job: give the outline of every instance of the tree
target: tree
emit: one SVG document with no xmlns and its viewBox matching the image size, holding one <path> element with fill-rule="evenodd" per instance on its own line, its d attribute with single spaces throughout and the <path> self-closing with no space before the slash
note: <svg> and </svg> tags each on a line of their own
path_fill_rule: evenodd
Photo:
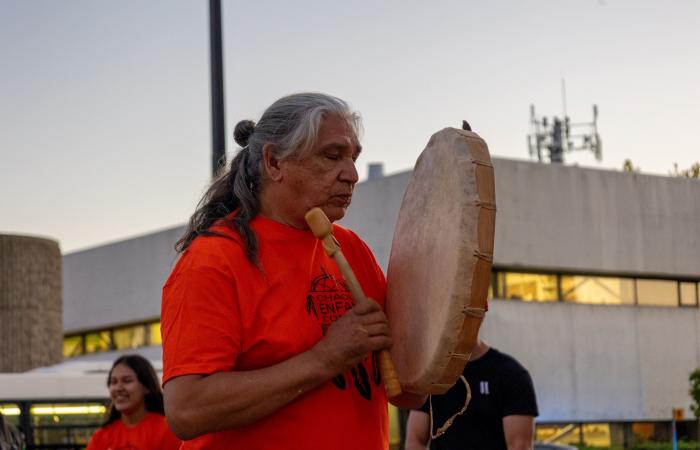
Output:
<svg viewBox="0 0 700 450">
<path fill-rule="evenodd" d="M 696 368 L 690 375 L 689 378 L 690 384 L 690 388 L 689 392 L 693 401 L 691 405 L 691 409 L 697 418 L 700 419 L 700 368 Z"/>
<path fill-rule="evenodd" d="M 674 162 L 674 171 L 669 174 L 677 177 L 682 177 L 698 179 L 700 178 L 700 162 L 696 162 L 689 167 L 691 168 L 679 170 L 678 168 L 678 164 Z"/>
<path fill-rule="evenodd" d="M 623 171 L 626 172 L 631 172 L 636 173 L 640 172 L 640 168 L 639 167 L 635 167 L 630 159 L 625 159 L 623 163 Z"/>
</svg>

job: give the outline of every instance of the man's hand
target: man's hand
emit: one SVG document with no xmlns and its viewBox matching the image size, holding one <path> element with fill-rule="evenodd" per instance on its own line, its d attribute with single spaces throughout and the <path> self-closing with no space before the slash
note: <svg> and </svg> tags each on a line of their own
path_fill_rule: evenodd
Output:
<svg viewBox="0 0 700 450">
<path fill-rule="evenodd" d="M 389 334 L 389 328 L 387 319 L 380 306 L 373 300 L 357 304 L 330 326 L 325 337 L 311 350 L 330 371 L 330 376 L 335 376 L 353 367 L 364 359 L 372 352 L 389 348 L 392 344 Z"/>
</svg>

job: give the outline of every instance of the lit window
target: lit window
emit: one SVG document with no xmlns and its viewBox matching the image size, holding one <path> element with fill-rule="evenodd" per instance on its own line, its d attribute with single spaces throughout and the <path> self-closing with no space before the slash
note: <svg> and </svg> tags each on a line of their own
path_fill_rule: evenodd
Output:
<svg viewBox="0 0 700 450">
<path fill-rule="evenodd" d="M 149 341 L 150 345 L 158 345 L 162 344 L 162 341 L 160 329 L 160 322 L 156 322 L 148 325 L 149 329 Z"/>
<path fill-rule="evenodd" d="M 109 351 L 111 348 L 111 337 L 109 331 L 98 331 L 100 332 L 87 333 L 85 336 L 85 349 L 86 353 L 92 353 L 105 351 Z"/>
<path fill-rule="evenodd" d="M 505 272 L 499 272 L 498 276 L 499 294 L 508 299 L 517 299 L 527 301 L 554 301 L 558 300 L 557 289 L 556 275 L 543 274 Z"/>
<path fill-rule="evenodd" d="M 592 447 L 605 447 L 609 448 L 611 445 L 611 436 L 609 423 L 590 423 L 582 425 L 582 430 L 583 444 Z"/>
<path fill-rule="evenodd" d="M 536 429 L 536 440 L 557 444 L 569 445 L 580 444 L 581 432 L 581 424 L 537 424 Z"/>
<path fill-rule="evenodd" d="M 634 279 L 606 277 L 562 275 L 561 280 L 562 296 L 565 301 L 570 302 L 592 304 L 628 304 L 630 305 L 634 303 Z"/>
<path fill-rule="evenodd" d="M 388 406 L 389 426 L 389 438 L 390 448 L 398 448 L 400 444 L 401 437 L 400 436 L 400 418 L 398 408 L 393 405 L 389 404 Z"/>
<path fill-rule="evenodd" d="M 642 422 L 638 423 L 632 423 L 632 431 L 633 439 L 640 442 L 649 441 L 653 440 L 657 430 L 655 424 L 650 422 Z"/>
<path fill-rule="evenodd" d="M 697 297 L 697 287 L 696 283 L 692 282 L 680 282 L 680 304 L 684 306 L 698 306 Z"/>
<path fill-rule="evenodd" d="M 106 409 L 103 404 L 74 404 L 36 404 L 31 407 L 30 411 L 33 416 L 61 416 L 72 417 L 77 415 L 90 416 L 96 417 L 98 420 L 105 413 Z"/>
<path fill-rule="evenodd" d="M 678 285 L 676 281 L 666 280 L 637 279 L 637 297 L 639 305 L 666 306 L 678 306 Z"/>
<path fill-rule="evenodd" d="M 63 343 L 63 354 L 64 358 L 69 358 L 81 355 L 83 354 L 83 343 L 82 336 L 78 335 L 76 336 L 68 336 L 64 338 Z"/>
<path fill-rule="evenodd" d="M 48 404 L 33 404 L 30 409 L 31 417 L 31 423 L 34 429 L 33 437 L 35 445 L 62 447 L 67 443 L 71 444 L 86 445 L 90 436 L 103 420 L 106 409 L 104 404 L 98 403 L 74 403 Z"/>
<path fill-rule="evenodd" d="M 145 346 L 145 327 L 142 325 L 133 326 L 115 329 L 113 332 L 114 345 L 116 349 L 131 349 Z"/>
<path fill-rule="evenodd" d="M 7 417 L 8 416 L 19 416 L 20 412 L 20 409 L 18 405 L 14 404 L 0 404 L 0 414 Z"/>
<path fill-rule="evenodd" d="M 4 418 L 5 422 L 15 427 L 19 427 L 20 423 L 20 415 L 21 411 L 19 405 L 15 404 L 7 403 L 0 403 L 0 413 Z"/>
</svg>

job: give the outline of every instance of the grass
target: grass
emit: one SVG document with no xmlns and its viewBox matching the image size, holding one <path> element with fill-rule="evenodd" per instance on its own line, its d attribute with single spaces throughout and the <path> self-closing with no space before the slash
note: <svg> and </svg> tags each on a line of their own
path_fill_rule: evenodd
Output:
<svg viewBox="0 0 700 450">
<path fill-rule="evenodd" d="M 672 443 L 644 442 L 646 443 L 640 443 L 634 444 L 626 450 L 672 450 Z M 700 442 L 693 441 L 693 442 L 680 441 L 678 444 L 678 450 L 700 450 Z M 578 446 L 578 450 L 624 450 L 619 447 L 600 447 Z"/>
</svg>

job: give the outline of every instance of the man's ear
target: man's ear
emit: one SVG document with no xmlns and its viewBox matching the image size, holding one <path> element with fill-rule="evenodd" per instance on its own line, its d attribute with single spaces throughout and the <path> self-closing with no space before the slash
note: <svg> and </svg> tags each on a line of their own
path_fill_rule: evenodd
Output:
<svg viewBox="0 0 700 450">
<path fill-rule="evenodd" d="M 280 161 L 274 156 L 273 151 L 273 144 L 264 144 L 262 150 L 262 155 L 263 169 L 268 179 L 272 181 L 280 181 L 282 177 L 282 171 L 280 165 Z"/>
</svg>

